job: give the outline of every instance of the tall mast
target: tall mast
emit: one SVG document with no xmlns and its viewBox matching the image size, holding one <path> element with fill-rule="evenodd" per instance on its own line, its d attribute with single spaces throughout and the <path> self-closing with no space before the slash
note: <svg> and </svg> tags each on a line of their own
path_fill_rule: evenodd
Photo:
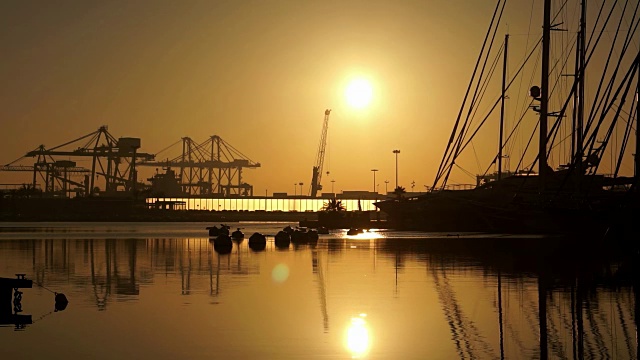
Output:
<svg viewBox="0 0 640 360">
<path fill-rule="evenodd" d="M 540 184 L 544 187 L 548 165 L 547 162 L 547 137 L 548 129 L 547 125 L 548 109 L 549 85 L 548 73 L 549 75 L 550 37 L 551 26 L 550 22 L 551 0 L 544 0 L 543 25 L 542 50 L 542 71 L 541 78 L 540 101 L 540 123 L 539 146 L 539 152 L 538 157 Z"/>
<path fill-rule="evenodd" d="M 636 71 L 638 75 L 636 93 L 636 133 L 635 164 L 634 172 L 636 191 L 640 191 L 637 186 L 640 186 L 640 56 L 636 58 Z"/>
<path fill-rule="evenodd" d="M 507 60 L 508 42 L 509 36 L 507 33 L 505 36 L 504 51 L 503 63 L 502 86 L 501 109 L 499 136 L 498 166 L 497 180 L 501 179 L 502 171 L 502 167 L 503 151 L 502 153 L 503 145 L 503 134 L 504 120 L 505 104 L 506 88 L 505 90 L 507 67 Z"/>
<path fill-rule="evenodd" d="M 576 130 L 576 165 L 581 175 L 583 172 L 583 167 L 582 163 L 583 159 L 584 113 L 584 106 L 585 62 L 586 44 L 585 40 L 586 36 L 586 0 L 581 0 L 581 12 L 578 51 L 578 86 L 577 91 L 578 101 L 577 105 Z"/>
</svg>

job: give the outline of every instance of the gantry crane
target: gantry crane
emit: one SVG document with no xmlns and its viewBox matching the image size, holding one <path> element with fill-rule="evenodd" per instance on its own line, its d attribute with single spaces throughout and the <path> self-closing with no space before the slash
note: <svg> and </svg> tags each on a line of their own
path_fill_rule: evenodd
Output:
<svg viewBox="0 0 640 360">
<path fill-rule="evenodd" d="M 326 109 L 325 112 L 323 124 L 320 141 L 316 158 L 315 166 L 313 168 L 312 174 L 311 189 L 310 193 L 311 197 L 317 197 L 318 191 L 322 190 L 321 180 L 324 160 L 327 136 L 329 117 L 331 109 Z M 327 170 L 327 174 L 329 173 Z"/>
<path fill-rule="evenodd" d="M 244 168 L 252 169 L 261 167 L 260 163 L 254 162 L 220 137 L 215 135 L 198 144 L 189 137 L 185 137 L 156 154 L 157 158 L 159 153 L 169 149 L 182 142 L 182 152 L 177 157 L 163 161 L 145 161 L 137 164 L 141 166 L 149 166 L 162 167 L 166 170 L 173 168 L 179 171 L 175 180 L 180 187 L 181 194 L 171 194 L 175 196 L 253 196 L 253 186 L 247 183 L 242 182 L 242 172 Z M 155 179 L 151 178 L 152 188 L 169 196 L 168 190 L 153 186 Z"/>
<path fill-rule="evenodd" d="M 140 145 L 140 138 L 116 138 L 109 133 L 106 126 L 101 126 L 98 130 L 66 143 L 48 149 L 43 145 L 29 152 L 25 156 L 10 163 L 0 167 L 0 171 L 28 171 L 33 172 L 33 180 L 32 187 L 36 189 L 38 180 L 44 181 L 44 192 L 53 195 L 57 193 L 66 197 L 72 192 L 82 196 L 97 195 L 98 191 L 97 186 L 98 177 L 104 178 L 104 184 L 105 188 L 102 194 L 111 196 L 120 193 L 127 193 L 134 194 L 141 189 L 142 184 L 138 184 L 136 165 L 138 161 L 150 161 L 154 160 L 154 155 L 138 152 Z M 91 170 L 76 166 L 76 162 L 71 158 L 91 160 Z M 23 159 L 31 157 L 36 159 L 35 163 L 29 167 L 15 164 Z M 85 175 L 84 180 L 78 181 L 71 180 L 70 175 Z M 72 190 L 71 186 L 77 187 Z"/>
</svg>

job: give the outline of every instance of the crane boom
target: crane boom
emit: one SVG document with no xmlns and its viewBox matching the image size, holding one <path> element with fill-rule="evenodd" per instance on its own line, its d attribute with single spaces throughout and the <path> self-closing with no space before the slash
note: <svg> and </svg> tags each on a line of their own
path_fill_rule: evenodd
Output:
<svg viewBox="0 0 640 360">
<path fill-rule="evenodd" d="M 322 190 L 321 182 L 325 152 L 327 135 L 329 116 L 332 109 L 326 109 L 325 112 L 323 124 L 320 141 L 316 158 L 315 165 L 313 168 L 311 186 L 311 197 L 316 197 L 319 190 Z"/>
</svg>

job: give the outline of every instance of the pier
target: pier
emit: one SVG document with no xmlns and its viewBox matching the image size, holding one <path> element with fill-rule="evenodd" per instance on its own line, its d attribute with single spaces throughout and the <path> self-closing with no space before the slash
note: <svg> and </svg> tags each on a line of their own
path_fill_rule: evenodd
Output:
<svg viewBox="0 0 640 360">
<path fill-rule="evenodd" d="M 20 326 L 28 324 L 32 324 L 32 316 L 20 314 L 22 311 L 21 302 L 22 296 L 22 292 L 17 289 L 32 288 L 32 280 L 25 279 L 25 274 L 16 274 L 16 278 L 4 278 L 0 277 L 0 326 L 5 325 L 13 325 Z"/>
</svg>

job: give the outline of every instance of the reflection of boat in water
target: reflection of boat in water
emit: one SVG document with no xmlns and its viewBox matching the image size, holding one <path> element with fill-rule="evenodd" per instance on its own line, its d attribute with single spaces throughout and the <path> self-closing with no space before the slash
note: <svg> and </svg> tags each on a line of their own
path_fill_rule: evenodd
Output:
<svg viewBox="0 0 640 360">
<path fill-rule="evenodd" d="M 639 62 L 637 52 L 626 51 L 631 38 L 637 34 L 637 24 L 631 23 L 629 29 L 614 30 L 610 45 L 600 44 L 600 35 L 611 28 L 605 25 L 593 29 L 592 35 L 586 32 L 584 1 L 578 26 L 577 50 L 562 52 L 558 64 L 575 64 L 575 75 L 565 88 L 571 89 L 558 103 L 552 103 L 551 95 L 556 89 L 557 80 L 550 81 L 550 52 L 551 34 L 556 25 L 551 24 L 552 13 L 551 0 L 545 0 L 544 5 L 543 37 L 529 54 L 539 51 L 537 47 L 542 46 L 542 73 L 540 86 L 530 87 L 531 102 L 522 114 L 522 118 L 533 109 L 540 117 L 536 120 L 539 148 L 530 167 L 526 168 L 526 147 L 514 172 L 503 170 L 502 165 L 508 142 L 517 129 L 503 140 L 504 103 L 511 80 L 507 84 L 506 73 L 508 35 L 499 55 L 505 56 L 501 95 L 479 125 L 472 125 L 480 100 L 476 96 L 492 73 L 474 72 L 432 187 L 424 195 L 403 197 L 400 190 L 398 197 L 377 202 L 376 206 L 387 214 L 396 228 L 435 231 L 472 231 L 545 233 L 574 232 L 599 233 L 637 231 L 631 215 L 640 210 L 639 189 L 640 156 L 633 158 L 629 153 L 640 153 L 640 134 L 636 131 L 635 148 L 629 151 L 633 126 L 638 126 L 638 114 L 640 106 L 634 97 L 640 88 L 638 84 Z M 498 151 L 486 172 L 476 177 L 476 185 L 457 189 L 448 183 L 451 171 L 462 163 L 460 156 L 469 145 L 494 110 L 502 108 L 500 116 Z M 493 21 L 475 68 L 489 60 L 493 40 L 490 36 L 497 28 L 499 21 Z M 585 95 L 587 71 L 595 69 L 601 81 L 590 100 Z M 602 175 L 601 164 L 610 157 L 611 175 Z M 622 164 L 635 168 L 634 176 L 621 176 Z M 607 62 L 590 59 L 594 53 L 603 55 Z M 622 141 L 614 141 L 614 134 L 624 133 Z M 494 163 L 498 169 L 494 174 L 487 174 Z M 584 40 L 597 39 L 586 49 Z M 561 162 L 554 171 L 550 165 L 552 161 Z M 553 72 L 561 78 L 568 69 Z M 513 78 L 520 76 L 526 61 Z M 594 104 L 593 109 L 586 109 L 586 104 Z M 528 170 L 537 166 L 537 173 Z M 620 21 L 625 17 L 620 9 Z M 611 22 L 620 26 L 625 22 Z M 471 92 L 473 99 L 467 97 Z"/>
</svg>

